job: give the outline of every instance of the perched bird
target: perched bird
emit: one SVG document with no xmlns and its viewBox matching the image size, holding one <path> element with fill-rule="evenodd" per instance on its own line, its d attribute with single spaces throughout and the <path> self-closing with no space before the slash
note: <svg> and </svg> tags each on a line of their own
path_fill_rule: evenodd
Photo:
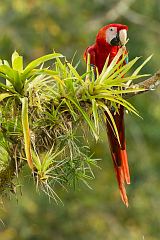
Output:
<svg viewBox="0 0 160 240">
<path fill-rule="evenodd" d="M 90 53 L 90 64 L 98 69 L 99 74 L 101 73 L 107 58 L 109 56 L 108 66 L 116 55 L 119 49 L 126 43 L 127 39 L 127 32 L 128 28 L 126 25 L 118 24 L 110 24 L 105 26 L 99 30 L 98 34 L 97 34 L 95 43 L 87 48 L 84 54 L 85 61 L 87 62 L 87 57 Z M 114 133 L 112 128 L 108 121 L 106 121 L 107 132 L 109 141 L 110 149 L 113 161 L 114 167 L 119 188 L 122 200 L 128 207 L 128 200 L 125 188 L 125 183 L 130 184 L 130 176 L 127 157 L 126 146 L 125 136 L 124 121 L 124 107 L 120 105 L 117 113 L 114 108 L 110 109 L 116 124 L 120 141 L 120 145 L 117 138 Z M 108 115 L 106 112 L 106 118 Z"/>
</svg>

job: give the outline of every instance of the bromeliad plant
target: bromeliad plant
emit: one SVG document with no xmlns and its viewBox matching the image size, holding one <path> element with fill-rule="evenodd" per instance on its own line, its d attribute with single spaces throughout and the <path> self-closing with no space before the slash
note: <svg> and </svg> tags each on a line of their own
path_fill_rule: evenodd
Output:
<svg viewBox="0 0 160 240">
<path fill-rule="evenodd" d="M 92 166 L 96 166 L 98 159 L 93 159 L 87 147 L 80 140 L 76 134 L 78 128 L 88 128 L 97 142 L 100 136 L 99 128 L 103 121 L 104 112 L 107 112 L 115 134 L 119 138 L 115 123 L 110 110 L 112 106 L 118 111 L 117 104 L 123 105 L 128 111 L 138 115 L 136 109 L 123 97 L 129 93 L 144 90 L 142 89 L 136 89 L 132 83 L 133 80 L 146 76 L 147 75 L 139 75 L 139 71 L 150 58 L 150 57 L 132 73 L 128 77 L 127 74 L 139 58 L 135 58 L 126 65 L 121 66 L 126 56 L 121 48 L 117 55 L 113 60 L 111 64 L 107 67 L 107 59 L 102 73 L 98 75 L 88 62 L 86 73 L 80 75 L 77 70 L 72 64 L 68 62 L 64 56 L 58 53 L 53 53 L 39 58 L 31 62 L 24 69 L 23 64 L 23 57 L 16 52 L 12 54 L 11 65 L 5 60 L 0 60 L 0 77 L 5 79 L 6 83 L 0 83 L 0 187 L 1 191 L 10 186 L 14 175 L 21 171 L 22 166 L 27 163 L 32 172 L 38 186 L 46 192 L 52 197 L 59 199 L 53 188 L 56 182 L 63 186 L 69 184 L 76 185 L 80 180 L 84 183 L 88 185 L 87 180 L 93 178 Z M 51 62 L 50 66 L 46 67 L 47 60 Z M 119 58 L 118 64 L 116 64 Z"/>
</svg>

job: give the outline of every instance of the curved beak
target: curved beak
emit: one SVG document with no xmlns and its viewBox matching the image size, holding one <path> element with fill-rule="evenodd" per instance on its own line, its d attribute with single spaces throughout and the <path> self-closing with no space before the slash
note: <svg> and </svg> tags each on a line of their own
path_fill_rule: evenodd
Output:
<svg viewBox="0 0 160 240">
<path fill-rule="evenodd" d="M 126 44 L 127 42 L 127 30 L 125 29 L 121 29 L 120 31 L 119 29 L 119 33 L 118 31 L 116 37 L 113 38 L 110 43 L 112 46 L 122 46 Z"/>
<path fill-rule="evenodd" d="M 127 30 L 125 29 L 121 29 L 119 32 L 119 37 L 120 45 L 122 46 L 126 44 L 127 42 Z"/>
</svg>

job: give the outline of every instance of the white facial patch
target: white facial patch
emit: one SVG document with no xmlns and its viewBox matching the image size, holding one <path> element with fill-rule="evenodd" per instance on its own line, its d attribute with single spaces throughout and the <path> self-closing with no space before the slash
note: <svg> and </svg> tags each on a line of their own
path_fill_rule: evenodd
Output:
<svg viewBox="0 0 160 240">
<path fill-rule="evenodd" d="M 119 37 L 121 44 L 121 45 L 125 45 L 127 41 L 127 33 L 126 29 L 123 29 L 119 31 Z"/>
<path fill-rule="evenodd" d="M 107 29 L 106 34 L 106 42 L 110 44 L 111 40 L 116 37 L 117 33 L 117 27 L 111 27 Z"/>
</svg>

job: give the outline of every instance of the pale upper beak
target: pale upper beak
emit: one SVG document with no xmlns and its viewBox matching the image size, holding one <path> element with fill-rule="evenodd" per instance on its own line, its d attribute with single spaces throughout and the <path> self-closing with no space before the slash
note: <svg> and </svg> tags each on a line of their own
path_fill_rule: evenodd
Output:
<svg viewBox="0 0 160 240">
<path fill-rule="evenodd" d="M 120 43 L 121 45 L 125 45 L 127 41 L 127 30 L 125 29 L 123 29 L 119 31 L 119 37 Z"/>
</svg>

